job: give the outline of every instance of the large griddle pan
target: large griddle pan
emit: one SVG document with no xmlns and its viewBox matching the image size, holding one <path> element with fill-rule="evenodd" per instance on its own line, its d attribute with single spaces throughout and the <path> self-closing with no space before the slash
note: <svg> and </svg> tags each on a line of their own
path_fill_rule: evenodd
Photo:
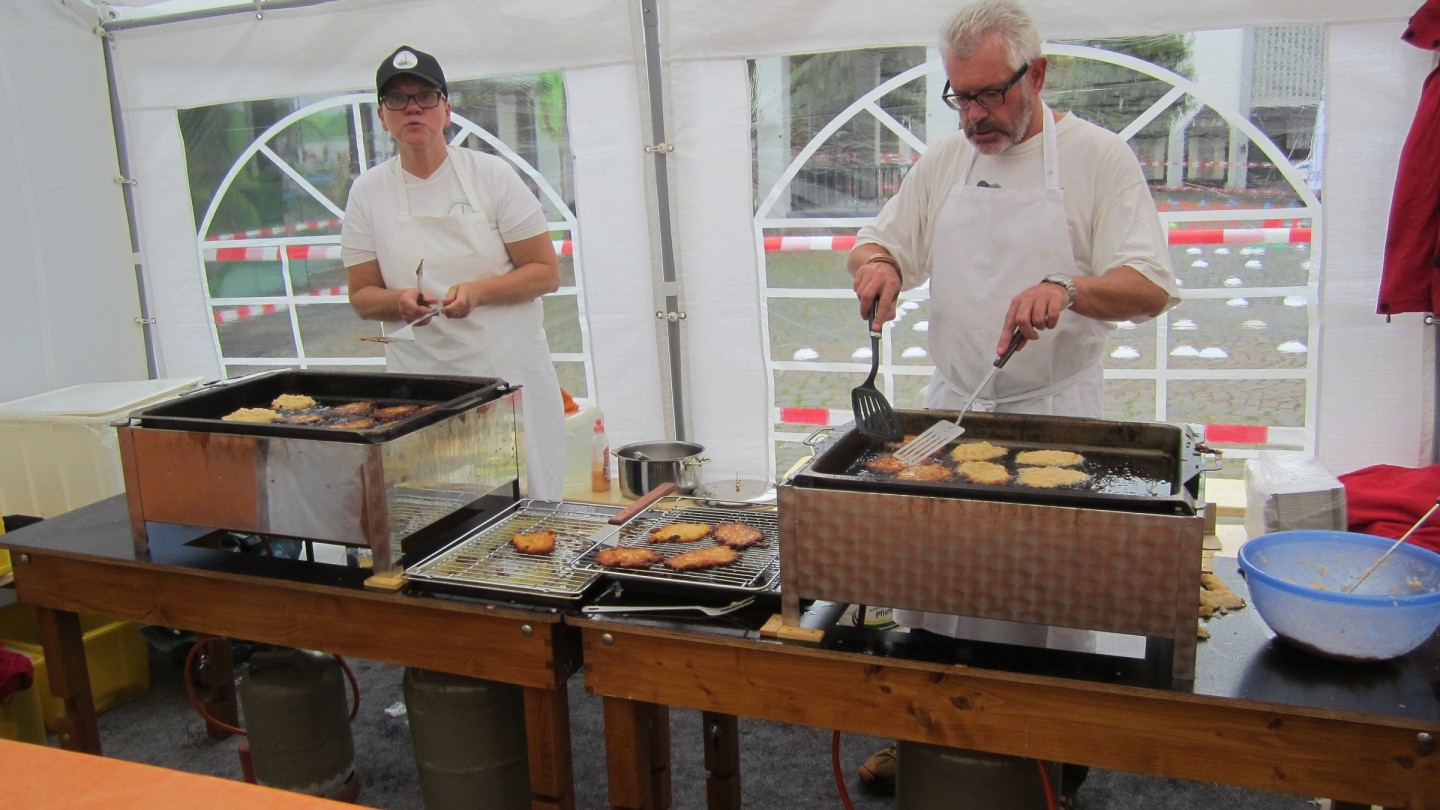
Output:
<svg viewBox="0 0 1440 810">
<path fill-rule="evenodd" d="M 1194 514 L 1204 459 L 1190 429 L 1175 424 L 980 412 L 965 413 L 966 432 L 959 442 L 986 440 L 1014 450 L 1003 462 L 1014 474 L 1016 451 L 1046 449 L 1069 450 L 1086 456 L 1080 468 L 1091 476 L 1087 482 L 1069 487 L 1037 488 L 1015 484 L 989 485 L 973 484 L 958 476 L 941 482 L 908 481 L 866 471 L 864 462 L 894 448 L 861 433 L 852 423 L 841 427 L 816 447 L 815 457 L 789 481 L 795 486 L 999 500 L 1041 504 L 1165 513 Z M 920 433 L 939 419 L 955 419 L 956 411 L 902 410 L 896 412 L 906 435 Z M 949 447 L 934 458 L 948 464 Z"/>
<path fill-rule="evenodd" d="M 494 378 L 364 372 L 333 372 L 284 369 L 219 382 L 160 404 L 130 413 L 131 423 L 148 428 L 361 443 L 381 443 L 501 397 L 511 389 L 503 380 Z M 321 426 L 223 421 L 222 417 L 240 408 L 268 407 L 279 394 L 303 394 L 315 398 L 321 405 L 332 406 L 349 402 L 370 401 L 378 407 L 401 404 L 435 407 L 374 428 L 355 430 Z"/>
</svg>

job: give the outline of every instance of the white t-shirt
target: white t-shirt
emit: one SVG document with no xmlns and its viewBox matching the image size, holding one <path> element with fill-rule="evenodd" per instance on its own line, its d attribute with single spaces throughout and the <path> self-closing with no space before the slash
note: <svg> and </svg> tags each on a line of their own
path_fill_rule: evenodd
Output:
<svg viewBox="0 0 1440 810">
<path fill-rule="evenodd" d="M 466 197 L 456 174 L 458 160 L 470 174 L 471 186 L 497 226 L 502 240 L 508 244 L 548 232 L 549 227 L 545 214 L 537 198 L 505 159 L 470 149 L 451 149 L 449 159 L 428 178 L 422 179 L 404 172 L 411 214 L 417 216 L 446 216 L 469 212 Z M 392 157 L 389 161 L 363 173 L 353 184 L 348 198 L 341 239 L 343 264 L 347 267 L 376 259 L 378 252 L 394 239 L 394 228 L 401 214 L 393 167 L 388 164 L 399 157 Z"/>
<path fill-rule="evenodd" d="M 1180 300 L 1169 258 L 1168 241 L 1137 160 L 1127 144 L 1116 135 L 1067 113 L 1056 123 L 1060 176 L 1075 261 L 1072 275 L 1100 275 L 1127 264 L 1167 291 L 1171 307 Z M 885 247 L 900 265 L 905 290 L 924 284 L 931 272 L 933 223 L 953 187 L 960 182 L 974 148 L 961 130 L 939 138 L 905 177 L 898 194 L 886 204 L 874 221 L 860 229 L 856 244 L 875 243 Z M 1009 188 L 1044 188 L 1041 136 L 1036 135 L 998 155 L 977 155 L 967 182 Z"/>
</svg>

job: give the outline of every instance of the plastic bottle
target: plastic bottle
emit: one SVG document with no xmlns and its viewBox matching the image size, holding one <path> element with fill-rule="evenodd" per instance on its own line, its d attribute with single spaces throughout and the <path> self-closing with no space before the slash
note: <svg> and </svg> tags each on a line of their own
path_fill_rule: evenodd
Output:
<svg viewBox="0 0 1440 810">
<path fill-rule="evenodd" d="M 595 421 L 592 441 L 591 464 L 591 488 L 593 492 L 607 492 L 611 489 L 610 472 L 610 450 L 602 419 L 598 417 Z"/>
</svg>

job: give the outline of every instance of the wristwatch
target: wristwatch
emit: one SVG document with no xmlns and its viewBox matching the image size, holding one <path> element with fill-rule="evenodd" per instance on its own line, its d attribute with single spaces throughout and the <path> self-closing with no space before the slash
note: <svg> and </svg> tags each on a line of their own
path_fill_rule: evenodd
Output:
<svg viewBox="0 0 1440 810">
<path fill-rule="evenodd" d="M 1073 277 L 1067 274 L 1055 273 L 1046 275 L 1040 283 L 1048 283 L 1057 285 L 1063 287 L 1067 293 L 1068 299 L 1066 307 L 1068 309 L 1074 306 L 1076 300 L 1077 292 Z"/>
</svg>

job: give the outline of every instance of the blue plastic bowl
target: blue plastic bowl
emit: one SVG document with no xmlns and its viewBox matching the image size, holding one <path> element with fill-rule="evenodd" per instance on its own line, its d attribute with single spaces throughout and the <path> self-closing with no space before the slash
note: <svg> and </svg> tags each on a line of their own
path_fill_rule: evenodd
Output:
<svg viewBox="0 0 1440 810">
<path fill-rule="evenodd" d="M 1237 559 L 1246 579 L 1253 606 L 1268 626 L 1280 637 L 1303 649 L 1332 658 L 1354 661 L 1384 660 L 1404 655 L 1424 643 L 1440 625 L 1440 554 L 1409 543 L 1403 544 L 1352 593 L 1342 592 L 1393 544 L 1393 539 L 1349 532 L 1296 529 L 1256 537 L 1242 546 Z"/>
</svg>

